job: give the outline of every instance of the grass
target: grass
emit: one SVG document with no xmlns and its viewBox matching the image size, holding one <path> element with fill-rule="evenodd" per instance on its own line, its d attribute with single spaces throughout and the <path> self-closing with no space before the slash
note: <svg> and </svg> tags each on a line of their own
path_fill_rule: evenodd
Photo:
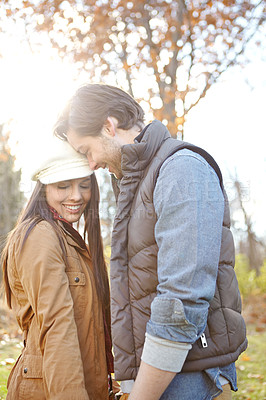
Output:
<svg viewBox="0 0 266 400">
<path fill-rule="evenodd" d="M 237 368 L 238 382 L 239 391 L 233 394 L 233 400 L 266 400 L 266 365 L 265 361 L 266 347 L 266 331 L 258 332 L 257 333 L 254 326 L 248 326 L 248 338 L 249 344 L 247 349 L 240 357 L 236 364 Z"/>
<path fill-rule="evenodd" d="M 16 359 L 19 355 L 22 347 L 22 343 L 16 338 L 10 339 L 7 335 L 2 338 L 0 342 L 0 355 L 1 353 L 0 362 L 0 400 L 5 399 L 7 393 L 6 384 L 8 377 Z"/>
<path fill-rule="evenodd" d="M 252 333 L 248 335 L 249 345 L 247 350 L 240 357 L 236 364 L 237 365 L 238 383 L 239 391 L 233 394 L 233 400 L 266 400 L 266 383 L 265 379 L 266 375 L 266 365 L 265 361 L 266 347 L 266 332 L 255 332 L 252 328 Z M 15 338 L 7 341 L 3 340 L 0 343 L 0 351 L 1 355 L 0 364 L 0 400 L 5 400 L 7 391 L 6 386 L 7 379 L 13 364 L 1 365 L 1 361 L 8 359 L 16 359 L 20 353 L 22 344 Z"/>
</svg>

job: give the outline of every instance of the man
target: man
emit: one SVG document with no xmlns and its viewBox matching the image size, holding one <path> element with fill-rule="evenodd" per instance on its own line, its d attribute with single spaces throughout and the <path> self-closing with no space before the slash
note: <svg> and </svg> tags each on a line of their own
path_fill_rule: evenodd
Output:
<svg viewBox="0 0 266 400">
<path fill-rule="evenodd" d="M 130 393 L 129 400 L 172 400 L 231 399 L 231 390 L 236 390 L 236 372 L 234 363 L 247 346 L 245 324 L 241 315 L 241 301 L 234 269 L 234 246 L 230 226 L 229 208 L 219 168 L 210 155 L 203 150 L 187 143 L 173 139 L 164 125 L 156 120 L 145 127 L 143 110 L 135 100 L 122 90 L 108 85 L 89 84 L 77 90 L 67 109 L 57 123 L 56 134 L 62 137 L 66 136 L 70 144 L 79 152 L 87 156 L 91 169 L 106 168 L 116 176 L 118 189 L 117 210 L 113 228 L 111 266 L 112 331 L 115 360 L 115 378 L 120 381 L 123 392 Z"/>
</svg>

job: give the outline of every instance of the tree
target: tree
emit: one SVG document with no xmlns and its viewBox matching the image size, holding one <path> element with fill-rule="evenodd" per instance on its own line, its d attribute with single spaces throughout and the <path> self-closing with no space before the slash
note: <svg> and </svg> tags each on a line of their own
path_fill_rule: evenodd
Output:
<svg viewBox="0 0 266 400">
<path fill-rule="evenodd" d="M 100 207 L 99 207 L 101 223 L 102 236 L 104 245 L 103 247 L 110 246 L 111 242 L 111 236 L 113 221 L 115 216 L 116 210 L 116 206 L 115 199 L 111 184 L 111 179 L 110 175 L 107 171 L 103 170 L 99 170 L 96 172 L 97 180 L 99 185 L 100 191 Z"/>
<path fill-rule="evenodd" d="M 174 137 L 178 132 L 183 138 L 183 127 L 187 114 L 206 94 L 209 89 L 229 67 L 244 62 L 243 56 L 246 45 L 255 35 L 259 41 L 259 32 L 265 21 L 265 2 L 261 0 L 154 0 L 147 1 L 141 0 L 103 0 L 82 2 L 78 0 L 57 0 L 23 1 L 20 8 L 16 1 L 12 7 L 12 2 L 5 0 L 4 5 L 8 18 L 25 18 L 31 42 L 33 30 L 49 32 L 49 38 L 62 57 L 69 56 L 87 70 L 91 81 L 103 81 L 113 79 L 115 83 L 127 90 L 137 99 L 144 98 L 150 106 L 155 117 L 165 122 Z"/>
<path fill-rule="evenodd" d="M 14 227 L 24 202 L 24 196 L 20 190 L 21 170 L 15 171 L 14 167 L 15 157 L 11 155 L 9 145 L 8 147 L 9 132 L 5 132 L 5 126 L 0 124 L 0 185 L 1 189 L 0 194 L 0 251 L 3 244 L 4 239 L 7 233 Z"/>
<path fill-rule="evenodd" d="M 254 222 L 251 215 L 248 212 L 245 203 L 248 199 L 249 195 L 248 196 L 249 189 L 241 182 L 239 180 L 236 173 L 234 177 L 231 176 L 232 186 L 234 196 L 231 201 L 230 204 L 232 215 L 231 221 L 234 228 L 240 236 L 239 245 L 239 252 L 246 255 L 248 259 L 249 268 L 255 270 L 258 276 L 265 257 L 266 251 L 266 246 L 263 240 L 258 237 L 255 232 L 254 226 Z M 242 226 L 238 224 L 241 220 L 239 215 L 235 216 L 239 211 L 242 215 Z"/>
</svg>

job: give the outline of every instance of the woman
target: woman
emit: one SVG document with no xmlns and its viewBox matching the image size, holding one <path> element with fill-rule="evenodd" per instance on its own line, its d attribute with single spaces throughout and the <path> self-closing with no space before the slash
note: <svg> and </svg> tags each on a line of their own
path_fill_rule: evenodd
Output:
<svg viewBox="0 0 266 400">
<path fill-rule="evenodd" d="M 24 348 L 9 377 L 7 399 L 108 400 L 108 373 L 112 372 L 112 360 L 110 335 L 109 288 L 100 230 L 98 207 L 99 201 L 99 192 L 95 176 L 90 169 L 87 159 L 74 151 L 68 143 L 55 138 L 50 148 L 50 155 L 40 163 L 33 177 L 37 184 L 15 228 L 9 236 L 2 256 L 3 274 L 7 303 L 15 314 L 24 338 Z M 84 216 L 84 241 L 71 224 L 79 221 Z M 89 248 L 85 244 L 85 238 L 88 238 Z"/>
</svg>

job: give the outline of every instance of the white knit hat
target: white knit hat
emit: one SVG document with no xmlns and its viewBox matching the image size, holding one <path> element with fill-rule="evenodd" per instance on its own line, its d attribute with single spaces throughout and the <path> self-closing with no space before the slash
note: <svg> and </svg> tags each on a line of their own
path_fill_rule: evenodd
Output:
<svg viewBox="0 0 266 400">
<path fill-rule="evenodd" d="M 52 137 L 46 145 L 47 150 L 42 152 L 31 175 L 31 180 L 40 180 L 41 183 L 45 184 L 49 184 L 72 179 L 82 178 L 90 175 L 94 172 L 90 168 L 87 158 L 74 150 L 68 142 L 55 137 Z"/>
</svg>

